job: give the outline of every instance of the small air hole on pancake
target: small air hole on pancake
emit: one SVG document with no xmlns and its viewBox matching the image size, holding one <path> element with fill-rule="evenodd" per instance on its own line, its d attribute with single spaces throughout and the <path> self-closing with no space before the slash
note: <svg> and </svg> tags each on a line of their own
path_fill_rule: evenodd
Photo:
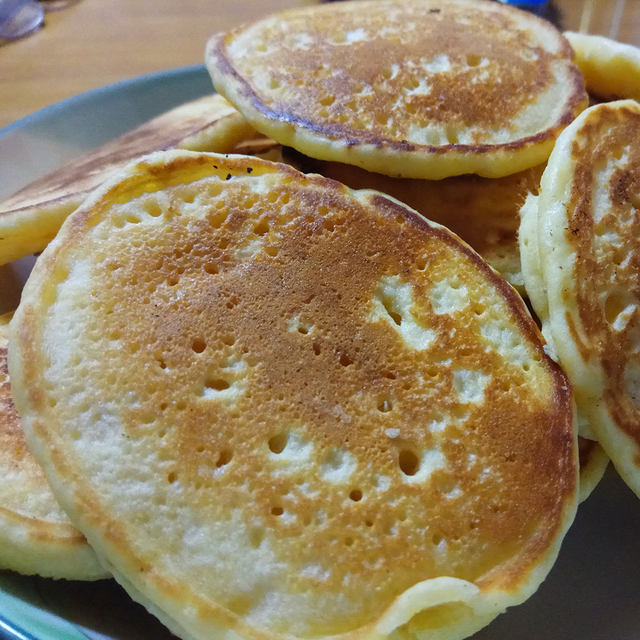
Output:
<svg viewBox="0 0 640 640">
<path fill-rule="evenodd" d="M 229 449 L 223 449 L 220 453 L 216 462 L 216 467 L 220 468 L 221 467 L 227 465 L 231 461 L 232 457 L 232 451 Z"/>
<path fill-rule="evenodd" d="M 473 67 L 478 66 L 480 63 L 482 59 L 480 55 L 474 54 L 468 54 L 466 57 L 466 61 L 468 66 Z"/>
<path fill-rule="evenodd" d="M 270 226 L 268 220 L 262 219 L 255 224 L 253 228 L 253 232 L 257 235 L 264 236 L 269 230 Z"/>
<path fill-rule="evenodd" d="M 345 353 L 343 351 L 340 355 L 339 360 L 340 364 L 345 367 L 350 365 L 353 364 L 353 360 Z"/>
<path fill-rule="evenodd" d="M 358 489 L 354 489 L 349 493 L 349 497 L 352 501 L 357 502 L 363 499 L 363 494 L 362 490 Z"/>
<path fill-rule="evenodd" d="M 159 204 L 155 199 L 149 199 L 142 205 L 145 211 L 149 216 L 154 217 L 159 217 L 162 213 L 162 209 Z"/>
<path fill-rule="evenodd" d="M 207 218 L 209 224 L 212 228 L 216 229 L 221 227 L 227 218 L 228 210 L 221 208 L 225 206 L 223 201 L 218 201 L 217 206 L 218 210 L 210 213 Z"/>
<path fill-rule="evenodd" d="M 284 511 L 283 507 L 278 505 L 271 507 L 271 514 L 276 516 L 280 516 L 283 515 Z"/>
<path fill-rule="evenodd" d="M 138 216 L 131 214 L 127 214 L 126 219 L 126 221 L 132 224 L 136 224 L 140 223 L 140 219 Z"/>
<path fill-rule="evenodd" d="M 167 476 L 167 481 L 169 484 L 173 484 L 177 479 L 177 474 L 174 472 L 170 472 Z"/>
<path fill-rule="evenodd" d="M 443 540 L 443 536 L 435 532 L 432 536 L 431 540 L 433 545 L 436 546 L 440 544 Z"/>
<path fill-rule="evenodd" d="M 615 324 L 616 320 L 619 316 L 628 306 L 626 297 L 617 293 L 611 293 L 606 299 L 604 306 L 604 311 L 607 322 L 611 325 Z"/>
<path fill-rule="evenodd" d="M 213 275 L 217 274 L 219 271 L 218 265 L 212 262 L 209 262 L 204 265 L 204 269 L 206 273 Z"/>
<path fill-rule="evenodd" d="M 248 535 L 250 543 L 253 548 L 258 548 L 264 539 L 265 535 L 265 530 L 261 527 L 252 527 L 249 531 Z"/>
<path fill-rule="evenodd" d="M 313 350 L 315 355 L 319 355 L 321 353 L 321 349 L 320 345 L 316 342 L 314 342 L 313 345 Z"/>
<path fill-rule="evenodd" d="M 402 315 L 393 309 L 391 301 L 387 299 L 383 299 L 383 305 L 388 314 L 396 325 L 400 326 L 402 323 Z"/>
<path fill-rule="evenodd" d="M 230 387 L 230 383 L 226 380 L 222 378 L 207 378 L 204 385 L 208 388 L 216 391 L 220 391 L 228 389 Z"/>
<path fill-rule="evenodd" d="M 192 342 L 192 350 L 196 353 L 202 353 L 206 348 L 206 342 L 201 338 L 195 338 Z"/>
<path fill-rule="evenodd" d="M 401 470 L 406 476 L 413 476 L 419 471 L 420 465 L 419 459 L 415 452 L 409 449 L 403 449 L 399 452 L 398 459 L 398 463 Z"/>
<path fill-rule="evenodd" d="M 384 413 L 389 412 L 393 409 L 393 405 L 391 401 L 387 398 L 383 398 L 378 401 L 377 407 L 379 411 Z"/>
<path fill-rule="evenodd" d="M 353 538 L 349 536 L 350 537 L 345 538 L 344 544 L 346 545 L 344 546 L 352 546 L 354 542 L 354 540 Z"/>
<path fill-rule="evenodd" d="M 279 454 L 283 452 L 287 445 L 288 439 L 288 434 L 286 431 L 282 431 L 269 439 L 268 444 L 270 451 L 275 454 Z"/>
</svg>

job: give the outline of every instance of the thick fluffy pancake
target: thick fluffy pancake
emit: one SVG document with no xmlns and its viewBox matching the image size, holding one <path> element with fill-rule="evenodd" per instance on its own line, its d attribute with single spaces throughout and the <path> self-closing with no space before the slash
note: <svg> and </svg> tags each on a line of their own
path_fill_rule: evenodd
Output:
<svg viewBox="0 0 640 640">
<path fill-rule="evenodd" d="M 528 194 L 536 194 L 543 169 L 542 165 L 506 177 L 492 179 L 470 174 L 448 178 L 438 181 L 396 178 L 374 173 L 347 164 L 313 160 L 297 154 L 293 155 L 285 153 L 284 159 L 306 172 L 312 171 L 339 181 L 355 189 L 374 189 L 390 195 L 407 204 L 431 220 L 447 227 L 471 245 L 488 263 L 503 275 L 512 286 L 522 290 L 524 285 L 521 269 L 517 235 L 520 222 L 519 212 Z"/>
<path fill-rule="evenodd" d="M 538 273 L 532 280 L 532 290 L 539 292 L 530 298 L 545 325 L 544 333 L 552 340 L 558 358 L 573 383 L 579 409 L 621 475 L 636 493 L 640 494 L 640 325 L 638 278 L 640 259 L 640 156 L 640 108 L 637 102 L 627 100 L 598 105 L 584 112 L 560 137 L 543 175 L 537 206 L 537 229 L 528 235 L 528 245 L 538 252 Z"/>
<path fill-rule="evenodd" d="M 587 91 L 601 99 L 607 99 L 632 98 L 640 101 L 640 49 L 632 45 L 618 42 L 602 36 L 571 32 L 565 32 L 566 36 L 574 50 L 576 63 L 584 77 Z"/>
<path fill-rule="evenodd" d="M 0 478 L 0 568 L 57 578 L 82 579 L 95 579 L 107 576 L 82 534 L 72 525 L 55 500 L 43 472 L 27 449 L 20 420 L 14 408 L 7 368 L 8 326 L 10 314 L 0 317 Z"/>
<path fill-rule="evenodd" d="M 96 192 L 68 220 L 35 265 L 12 326 L 11 371 L 28 436 L 59 498 L 123 585 L 181 636 L 208 639 L 230 629 L 243 638 L 338 637 L 410 638 L 433 629 L 443 637 L 463 638 L 533 592 L 548 571 L 576 509 L 577 453 L 570 389 L 563 372 L 544 352 L 539 332 L 516 292 L 458 237 L 394 200 L 372 191 L 355 191 L 322 176 L 305 176 L 292 168 L 244 156 L 229 157 L 173 151 L 142 158 Z"/>
<path fill-rule="evenodd" d="M 254 130 L 238 112 L 223 98 L 216 94 L 186 103 L 159 116 L 131 131 L 70 162 L 59 169 L 30 184 L 0 204 L 0 265 L 29 254 L 41 251 L 55 235 L 63 221 L 82 201 L 91 190 L 100 184 L 108 174 L 137 156 L 157 150 L 172 148 L 221 152 L 230 152 L 238 141 L 254 135 Z"/>
<path fill-rule="evenodd" d="M 394 176 L 435 179 L 468 173 L 498 178 L 545 162 L 559 132 L 588 104 L 580 73 L 572 61 L 572 51 L 566 39 L 550 24 L 530 14 L 495 2 L 464 0 L 387 0 L 378 2 L 351 2 L 287 11 L 212 38 L 207 46 L 206 61 L 216 89 L 230 100 L 259 131 L 309 156 L 354 164 L 371 171 Z"/>
</svg>

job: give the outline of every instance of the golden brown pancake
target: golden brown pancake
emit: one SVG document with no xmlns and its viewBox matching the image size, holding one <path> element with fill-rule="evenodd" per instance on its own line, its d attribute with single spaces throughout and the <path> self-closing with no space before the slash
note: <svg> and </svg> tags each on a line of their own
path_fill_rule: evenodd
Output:
<svg viewBox="0 0 640 640">
<path fill-rule="evenodd" d="M 556 352 L 574 387 L 579 410 L 619 473 L 636 494 L 640 495 L 640 295 L 638 280 L 640 260 L 640 106 L 634 101 L 626 100 L 597 105 L 582 113 L 559 139 L 543 175 L 537 203 L 537 223 L 528 235 L 529 250 L 538 256 L 538 273 L 525 280 L 537 293 L 531 299 Z"/>
<path fill-rule="evenodd" d="M 369 172 L 354 166 L 339 163 L 314 160 L 298 154 L 285 153 L 283 159 L 305 172 L 315 172 L 339 181 L 355 189 L 369 188 L 388 194 L 407 204 L 428 218 L 447 227 L 468 243 L 493 267 L 503 275 L 511 285 L 523 291 L 523 285 L 517 236 L 520 220 L 519 211 L 529 193 L 536 194 L 544 166 L 539 166 L 502 178 L 490 179 L 471 174 L 448 178 L 438 181 L 396 178 Z"/>
<path fill-rule="evenodd" d="M 207 45 L 206 60 L 216 89 L 230 100 L 257 130 L 309 156 L 357 165 L 370 171 L 395 176 L 436 179 L 469 173 L 498 178 L 545 162 L 559 132 L 588 104 L 581 77 L 572 60 L 572 50 L 565 38 L 550 23 L 512 7 L 482 0 L 386 0 L 377 2 L 349 2 L 290 10 L 213 37 Z"/>
<path fill-rule="evenodd" d="M 465 637 L 535 590 L 552 565 L 577 503 L 577 449 L 571 393 L 564 373 L 545 353 L 538 330 L 517 293 L 458 237 L 395 200 L 372 191 L 354 191 L 334 181 L 254 158 L 172 151 L 141 158 L 104 185 L 71 216 L 37 262 L 12 325 L 11 373 L 28 437 L 60 500 L 118 580 L 178 634 L 187 638 L 381 637 Z"/>
<path fill-rule="evenodd" d="M 73 527 L 58 505 L 41 470 L 28 450 L 24 438 L 21 423 L 13 403 L 7 366 L 8 324 L 11 314 L 0 316 L 0 472 L 2 479 L 0 483 L 0 568 L 12 570 L 27 574 L 38 574 L 47 577 L 90 580 L 106 577 L 108 573 L 103 569 L 81 533 Z"/>
<path fill-rule="evenodd" d="M 629 98 L 640 100 L 640 48 L 629 44 L 618 42 L 603 36 L 582 33 L 566 32 L 565 34 L 576 54 L 576 63 L 584 77 L 587 91 L 602 100 L 611 100 Z"/>
<path fill-rule="evenodd" d="M 156 150 L 172 148 L 212 151 L 224 153 L 232 150 L 237 141 L 255 136 L 254 130 L 234 108 L 219 95 L 210 95 L 181 105 L 155 118 L 135 129 L 66 164 L 62 167 L 28 185 L 0 204 L 0 265 L 32 253 L 41 251 L 55 235 L 63 221 L 82 201 L 90 191 L 101 183 L 109 173 L 137 156 Z"/>
</svg>

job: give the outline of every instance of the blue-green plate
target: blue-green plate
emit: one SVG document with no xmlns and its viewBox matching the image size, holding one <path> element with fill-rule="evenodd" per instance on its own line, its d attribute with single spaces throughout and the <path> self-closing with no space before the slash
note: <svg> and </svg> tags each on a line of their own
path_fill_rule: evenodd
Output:
<svg viewBox="0 0 640 640">
<path fill-rule="evenodd" d="M 556 565 L 536 594 L 524 604 L 510 610 L 474 636 L 474 640 L 640 640 L 640 502 L 610 469 L 591 497 L 580 507 L 578 516 L 565 541 Z M 54 105 L 21 120 L 0 131 L 0 201 L 32 180 L 59 166 L 73 157 L 114 137 L 174 106 L 213 91 L 204 66 L 193 66 L 145 76 L 92 91 Z M 173 637 L 140 606 L 132 602 L 114 581 L 91 583 L 56 581 L 0 571 L 0 638 L 27 640 L 164 640 Z M 7 308 L 16 302 L 20 287 L 32 265 L 32 259 L 26 258 L 0 269 L 0 303 Z"/>
</svg>

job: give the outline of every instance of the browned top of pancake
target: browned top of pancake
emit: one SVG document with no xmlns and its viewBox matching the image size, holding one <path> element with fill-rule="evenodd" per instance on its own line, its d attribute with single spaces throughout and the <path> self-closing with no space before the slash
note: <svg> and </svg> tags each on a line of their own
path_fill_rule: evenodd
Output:
<svg viewBox="0 0 640 640">
<path fill-rule="evenodd" d="M 493 2 L 389 0 L 381 2 L 350 2 L 290 11 L 216 37 L 209 43 L 208 58 L 223 76 L 240 81 L 241 111 L 245 100 L 270 120 L 290 122 L 350 146 L 365 143 L 404 150 L 456 148 L 483 151 L 487 145 L 522 146 L 525 141 L 557 135 L 557 126 L 568 124 L 586 100 L 579 71 L 570 63 L 572 54 L 568 43 L 553 26 L 529 14 Z M 553 104 L 523 118 L 523 113 L 562 77 Z M 559 104 L 566 108 L 552 114 Z"/>
<path fill-rule="evenodd" d="M 56 468 L 71 478 L 87 475 L 71 489 L 85 524 L 109 530 L 107 544 L 116 546 L 135 576 L 184 599 L 194 593 L 202 613 L 213 602 L 238 616 L 249 615 L 266 591 L 281 591 L 310 598 L 305 620 L 316 633 L 338 633 L 371 623 L 406 589 L 430 577 L 451 576 L 475 582 L 481 589 L 517 591 L 556 539 L 575 491 L 575 455 L 570 392 L 562 371 L 545 355 L 538 331 L 516 293 L 476 255 L 450 233 L 378 194 L 355 193 L 334 181 L 246 157 L 162 154 L 140 164 L 92 205 L 77 211 L 39 262 L 19 321 L 23 392 L 41 411 L 34 428 L 39 437 L 57 441 Z M 118 431 L 108 437 L 112 450 L 123 433 L 123 449 L 149 452 L 134 474 L 143 483 L 154 477 L 158 507 L 141 515 L 113 496 L 106 511 L 100 491 L 115 491 L 109 483 L 93 491 L 87 441 L 73 418 L 96 397 L 103 407 L 118 406 Z M 239 522 L 238 545 L 248 534 L 247 558 L 264 544 L 274 555 L 274 577 L 249 594 L 237 594 L 234 556 L 210 571 L 183 568 L 194 561 L 183 547 L 164 550 L 164 521 L 179 541 L 183 506 L 199 522 Z M 76 376 L 86 382 L 78 399 L 48 390 L 42 340 L 32 308 L 36 283 L 42 282 L 41 315 L 55 298 L 76 301 L 91 312 L 80 342 L 69 346 Z M 62 290 L 80 283 L 89 258 L 92 298 L 87 307 L 82 296 L 67 298 Z M 286 620 L 272 616 L 269 630 L 294 632 L 298 622 L 290 611 Z M 344 607 L 329 611 L 321 606 L 338 592 Z M 408 344 L 401 332 L 407 326 L 424 344 Z M 442 309 L 440 294 L 449 292 L 459 304 Z M 467 377 L 483 379 L 477 398 Z M 140 552 L 141 540 L 153 540 L 153 551 Z M 411 293 L 412 304 L 402 307 L 402 291 Z M 102 466 L 107 449 L 94 453 Z"/>
<path fill-rule="evenodd" d="M 375 189 L 399 199 L 428 218 L 447 227 L 467 242 L 495 268 L 504 274 L 505 270 L 511 273 L 520 269 L 517 235 L 520 222 L 519 211 L 529 193 L 537 194 L 543 169 L 542 165 L 501 178 L 485 178 L 470 174 L 452 177 L 437 181 L 391 177 L 366 171 L 357 167 L 340 163 L 314 160 L 287 150 L 284 158 L 304 172 L 315 172 L 342 182 L 355 189 Z"/>
<path fill-rule="evenodd" d="M 571 148 L 572 158 L 576 164 L 570 199 L 567 205 L 569 225 L 564 237 L 576 249 L 576 278 L 578 309 L 582 330 L 578 331 L 570 317 L 567 322 L 584 360 L 594 357 L 600 361 L 605 375 L 604 399 L 615 422 L 640 445 L 640 400 L 635 372 L 640 365 L 640 278 L 640 132 L 640 106 L 627 102 L 624 107 L 614 103 L 598 105 L 577 133 Z"/>
</svg>

